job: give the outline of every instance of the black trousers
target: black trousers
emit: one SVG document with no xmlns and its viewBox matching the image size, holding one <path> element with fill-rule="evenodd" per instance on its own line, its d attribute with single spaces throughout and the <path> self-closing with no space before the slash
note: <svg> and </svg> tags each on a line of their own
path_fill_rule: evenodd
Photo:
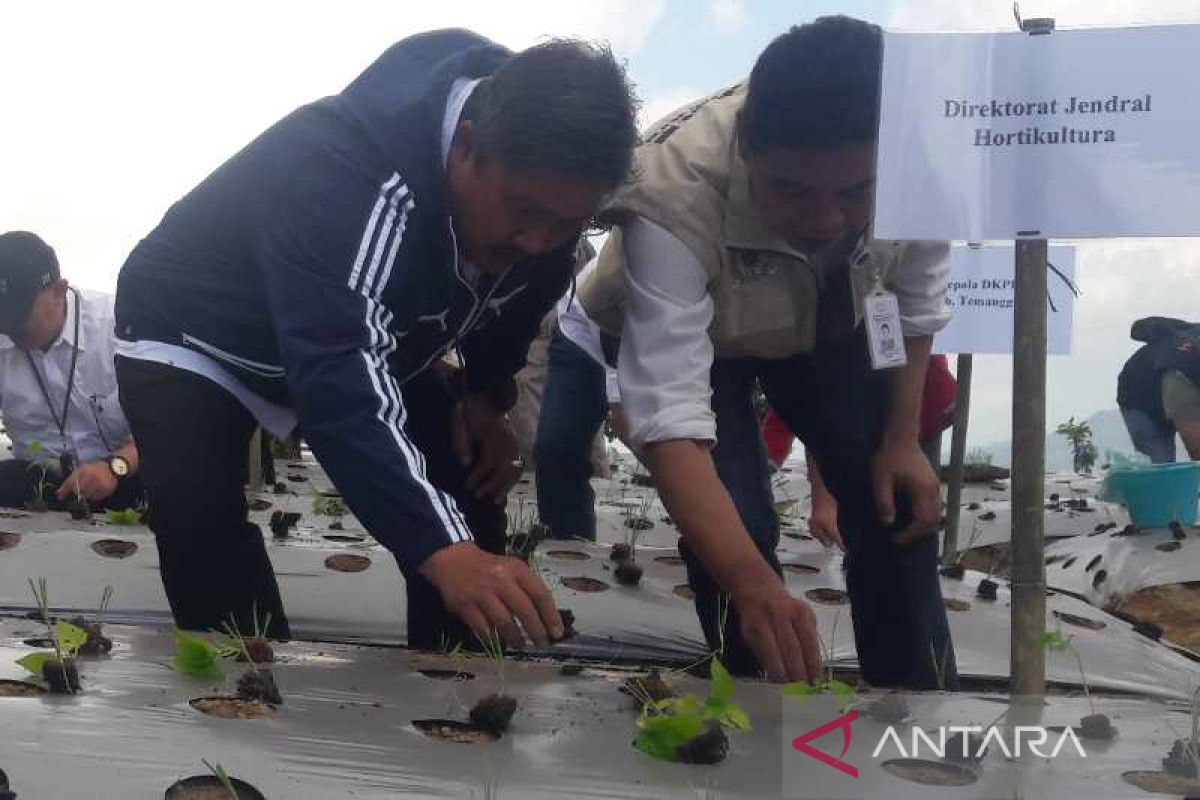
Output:
<svg viewBox="0 0 1200 800">
<path fill-rule="evenodd" d="M 877 520 L 870 466 L 883 434 L 886 391 L 883 374 L 871 370 L 865 338 L 859 333 L 823 342 L 815 352 L 781 360 L 719 359 L 714 363 L 711 381 L 718 442 L 713 452 L 715 466 L 757 548 L 778 573 L 781 568 L 775 552 L 779 539 L 779 521 L 773 505 L 765 450 L 752 400 L 755 384 L 760 385 L 773 409 L 814 455 L 828 487 L 839 503 L 839 526 L 846 544 L 847 584 L 856 645 L 863 678 L 874 686 L 956 689 L 957 675 L 937 570 L 937 536 L 930 536 L 908 547 L 895 546 L 890 536 L 912 520 L 908 497 L 897 496 L 897 521 L 889 529 Z M 700 620 L 710 647 L 719 646 L 722 592 L 685 543 L 680 542 Z M 730 608 L 725 631 L 727 667 L 743 674 L 759 672 L 759 665 L 741 637 L 737 608 Z"/>
<path fill-rule="evenodd" d="M 151 505 L 148 523 L 157 539 L 163 583 L 177 624 L 185 629 L 208 630 L 232 619 L 243 632 L 254 629 L 254 614 L 271 616 L 270 635 L 279 638 L 290 637 L 290 629 L 260 528 L 248 521 L 245 491 L 248 445 L 257 424 L 250 413 L 224 389 L 200 376 L 162 364 L 118 357 L 116 362 L 122 405 L 139 447 L 142 474 Z M 495 553 L 504 552 L 506 519 L 503 506 L 467 497 L 462 489 L 467 473 L 453 453 L 449 423 L 452 400 L 433 376 L 421 375 L 403 387 L 408 419 L 407 432 L 426 457 L 429 480 L 455 497 L 481 547 Z M 410 646 L 426 648 L 468 640 L 466 628 L 446 611 L 438 591 L 417 573 L 406 574 Z"/>
<path fill-rule="evenodd" d="M 9 459 L 0 461 L 0 506 L 11 508 L 24 508 L 26 503 L 36 499 L 42 471 L 29 460 Z M 102 502 L 90 504 L 93 510 L 121 510 L 140 507 L 144 501 L 142 481 L 138 474 L 118 479 L 117 490 Z M 42 496 L 51 510 L 64 510 L 67 504 L 58 501 L 55 495 L 64 477 L 55 473 L 48 473 L 41 487 Z"/>
</svg>

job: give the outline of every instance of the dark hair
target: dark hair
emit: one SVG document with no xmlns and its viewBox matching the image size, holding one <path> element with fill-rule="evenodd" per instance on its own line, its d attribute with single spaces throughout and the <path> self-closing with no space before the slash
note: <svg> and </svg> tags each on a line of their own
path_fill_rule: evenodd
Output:
<svg viewBox="0 0 1200 800">
<path fill-rule="evenodd" d="M 60 276 L 59 262 L 55 252 L 47 243 L 34 233 L 23 231 L 11 231 L 0 235 L 0 275 L 14 270 L 31 273 L 49 272 L 55 280 Z"/>
<path fill-rule="evenodd" d="M 760 152 L 772 146 L 791 148 L 827 148 L 849 143 L 874 141 L 877 137 L 882 61 L 882 31 L 877 25 L 840 15 L 822 17 L 802 26 L 794 27 L 774 40 L 759 57 L 753 69 L 742 114 L 741 133 L 750 152 Z"/>
<path fill-rule="evenodd" d="M 474 90 L 462 115 L 475 123 L 474 144 L 482 158 L 496 158 L 507 167 L 541 173 L 558 173 L 598 181 L 615 189 L 628 175 L 639 136 L 636 124 L 637 104 L 623 68 L 617 63 L 608 47 L 574 40 L 553 39 L 517 54 Z"/>
</svg>

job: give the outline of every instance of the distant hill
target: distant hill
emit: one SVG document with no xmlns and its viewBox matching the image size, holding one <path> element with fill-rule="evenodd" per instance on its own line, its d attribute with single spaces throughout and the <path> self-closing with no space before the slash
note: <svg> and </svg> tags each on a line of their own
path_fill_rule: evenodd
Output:
<svg viewBox="0 0 1200 800">
<path fill-rule="evenodd" d="M 1112 453 L 1131 455 L 1135 452 L 1119 409 L 1099 411 L 1087 419 L 1093 431 L 1095 444 L 1100 455 L 1098 465 L 1105 464 Z M 1048 422 L 1049 433 L 1046 445 L 1046 470 L 1051 471 L 1070 471 L 1073 467 L 1071 448 L 1065 437 L 1056 434 L 1052 431 L 1062 420 Z M 970 452 L 979 450 L 991 455 L 993 465 L 1010 467 L 1011 455 L 1011 441 L 993 443 L 980 447 L 969 448 Z M 1186 455 L 1177 439 L 1180 459 L 1185 459 Z"/>
</svg>

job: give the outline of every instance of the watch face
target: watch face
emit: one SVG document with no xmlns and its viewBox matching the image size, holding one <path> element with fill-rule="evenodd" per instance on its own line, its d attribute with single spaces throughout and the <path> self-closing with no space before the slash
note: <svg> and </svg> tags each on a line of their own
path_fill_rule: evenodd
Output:
<svg viewBox="0 0 1200 800">
<path fill-rule="evenodd" d="M 127 461 L 121 457 L 113 457 L 110 461 L 110 467 L 115 476 L 122 477 L 127 475 L 129 471 L 129 466 Z"/>
</svg>

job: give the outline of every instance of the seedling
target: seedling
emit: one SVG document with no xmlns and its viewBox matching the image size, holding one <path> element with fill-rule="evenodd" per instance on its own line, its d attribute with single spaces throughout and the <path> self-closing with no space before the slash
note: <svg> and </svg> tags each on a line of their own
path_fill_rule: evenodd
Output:
<svg viewBox="0 0 1200 800">
<path fill-rule="evenodd" d="M 1192 692 L 1190 699 L 1191 713 L 1191 724 L 1189 736 L 1185 739 L 1176 739 L 1169 753 L 1162 761 L 1163 771 L 1186 778 L 1195 779 L 1200 771 L 1200 687 Z"/>
<path fill-rule="evenodd" d="M 710 692 L 707 701 L 692 695 L 664 699 L 645 703 L 637 722 L 640 732 L 634 743 L 636 749 L 660 760 L 699 764 L 713 764 L 723 760 L 728 751 L 728 741 L 723 730 L 730 729 L 746 731 L 752 728 L 750 718 L 742 708 L 732 701 L 733 679 L 718 659 L 710 661 Z"/>
<path fill-rule="evenodd" d="M 53 647 L 53 652 L 35 652 L 18 659 L 16 663 L 46 682 L 51 693 L 72 694 L 80 689 L 79 676 L 74 656 L 89 638 L 86 631 L 72 624 L 62 621 L 54 622 L 50 619 L 46 578 L 42 577 L 36 581 L 29 579 L 29 584 Z"/>
<path fill-rule="evenodd" d="M 225 636 L 220 649 L 221 656 L 225 658 L 234 658 L 240 662 L 248 662 L 255 666 L 274 662 L 274 651 L 266 637 L 272 620 L 270 612 L 265 613 L 261 619 L 257 612 L 257 603 L 255 602 L 252 608 L 253 629 L 252 636 L 248 639 L 241 633 L 232 615 L 228 621 L 222 623 L 218 632 Z"/>
<path fill-rule="evenodd" d="M 110 510 L 105 513 L 105 521 L 112 525 L 129 526 L 141 525 L 142 515 L 138 509 L 132 508 L 128 508 L 123 510 Z"/>
<path fill-rule="evenodd" d="M 547 526 L 541 524 L 538 519 L 536 507 L 528 504 L 525 498 L 519 498 L 516 513 L 508 515 L 507 549 L 509 554 L 528 563 L 532 554 L 540 543 L 549 536 L 550 532 Z"/>
<path fill-rule="evenodd" d="M 625 548 L 623 552 L 624 558 L 618 558 L 618 565 L 613 573 L 620 585 L 631 586 L 638 585 L 643 575 L 643 568 L 636 563 L 636 546 L 642 532 L 654 527 L 648 516 L 650 501 L 650 496 L 643 497 L 638 517 L 631 516 L 626 508 L 625 533 Z"/>
<path fill-rule="evenodd" d="M 176 653 L 171 665 L 178 672 L 196 677 L 215 679 L 219 680 L 224 678 L 224 672 L 220 664 L 223 653 L 222 649 L 200 636 L 176 628 L 174 632 L 176 644 Z"/>
<path fill-rule="evenodd" d="M 499 691 L 482 698 L 469 712 L 471 722 L 480 727 L 497 735 L 507 730 L 518 705 L 517 699 L 504 694 L 504 666 L 505 660 L 504 645 L 499 633 L 493 629 L 486 634 L 477 638 L 487 658 L 495 665 L 499 682 Z"/>
<path fill-rule="evenodd" d="M 87 634 L 86 642 L 79 650 L 79 654 L 91 656 L 110 653 L 113 646 L 112 640 L 103 635 L 103 619 L 114 593 L 113 587 L 106 585 L 102 591 L 95 618 L 93 622 L 89 623 L 81 617 L 75 619 L 71 622 Z"/>
<path fill-rule="evenodd" d="M 840 610 L 834 617 L 828 641 L 821 638 L 818 632 L 818 638 L 824 650 L 824 676 L 814 684 L 803 682 L 786 683 L 782 688 L 783 695 L 797 698 L 801 700 L 827 692 L 847 709 L 854 696 L 854 688 L 834 677 L 833 666 L 836 630 L 840 616 Z"/>
<path fill-rule="evenodd" d="M 1115 733 L 1108 716 L 1097 713 L 1094 705 L 1081 656 L 1073 644 L 1074 635 L 1065 635 L 1059 630 L 1044 632 L 1041 638 L 1042 645 L 1052 652 L 1070 651 L 1077 663 L 1085 696 L 1089 704 L 1090 714 L 1081 720 L 1080 734 L 1086 738 L 1099 739 L 1112 739 Z"/>
<path fill-rule="evenodd" d="M 248 640 L 241 634 L 232 618 L 220 626 L 229 645 L 220 649 L 221 657 L 234 657 L 237 661 L 250 664 L 249 668 L 237 681 L 237 694 L 242 699 L 262 702 L 275 706 L 283 704 L 283 699 L 268 665 L 275 659 L 269 643 L 262 634 L 270 625 L 270 613 L 267 614 L 261 626 L 255 608 L 254 619 L 254 637 Z"/>
<path fill-rule="evenodd" d="M 945 646 L 939 659 L 932 640 L 929 643 L 929 652 L 931 661 L 935 674 L 936 685 L 939 691 L 945 691 L 946 687 L 950 649 L 949 643 Z"/>
<path fill-rule="evenodd" d="M 342 518 L 349 512 L 341 496 L 321 494 L 313 498 L 313 515 L 322 515 L 331 517 L 330 529 L 339 530 L 343 528 Z"/>
<path fill-rule="evenodd" d="M 202 762 L 218 780 L 222 786 L 229 794 L 231 800 L 240 800 L 240 796 L 227 773 L 219 763 L 215 765 L 206 760 L 202 760 Z"/>
<path fill-rule="evenodd" d="M 73 520 L 82 520 L 91 519 L 92 515 L 91 508 L 86 498 L 82 492 L 82 488 L 77 480 L 74 487 L 74 499 L 68 504 L 67 509 Z"/>
<path fill-rule="evenodd" d="M 27 510 L 37 512 L 44 512 L 48 510 L 46 498 L 47 476 L 50 465 L 49 457 L 40 441 L 35 440 L 26 448 L 31 460 L 27 468 L 32 471 L 36 471 L 38 475 L 34 498 L 26 503 Z"/>
</svg>

